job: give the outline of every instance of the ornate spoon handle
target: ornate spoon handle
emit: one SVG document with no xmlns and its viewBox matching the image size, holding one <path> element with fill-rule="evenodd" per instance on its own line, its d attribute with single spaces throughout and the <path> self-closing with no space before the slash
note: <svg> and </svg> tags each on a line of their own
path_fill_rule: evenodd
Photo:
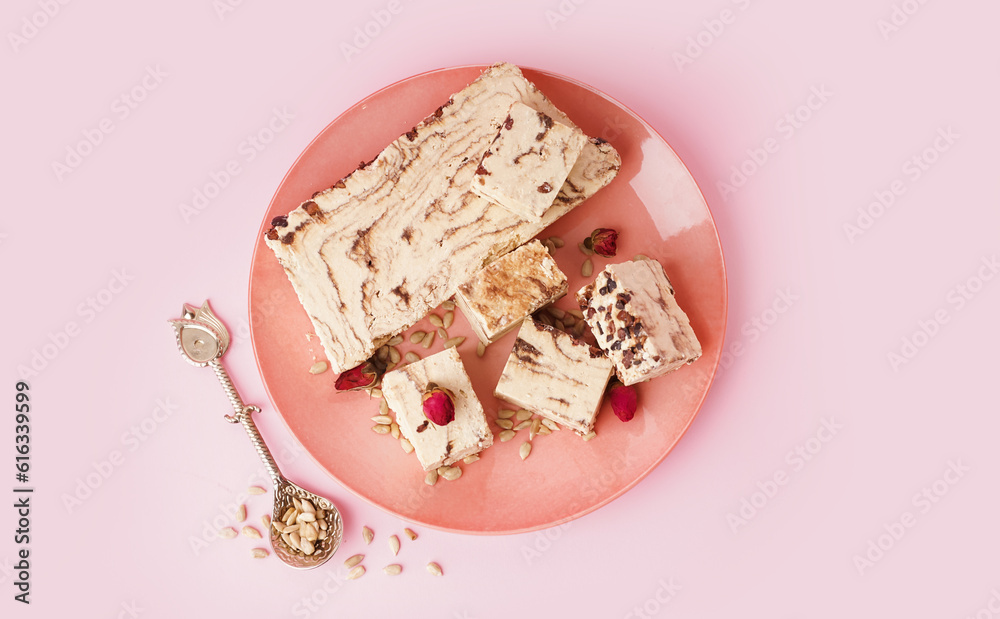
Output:
<svg viewBox="0 0 1000 619">
<path fill-rule="evenodd" d="M 209 364 L 215 372 L 234 409 L 234 415 L 226 415 L 225 419 L 231 423 L 241 423 L 250 439 L 261 460 L 265 466 L 276 488 L 285 481 L 264 440 L 260 434 L 251 415 L 261 411 L 256 405 L 245 405 L 230 378 L 227 372 L 218 359 L 214 359 Z"/>
</svg>

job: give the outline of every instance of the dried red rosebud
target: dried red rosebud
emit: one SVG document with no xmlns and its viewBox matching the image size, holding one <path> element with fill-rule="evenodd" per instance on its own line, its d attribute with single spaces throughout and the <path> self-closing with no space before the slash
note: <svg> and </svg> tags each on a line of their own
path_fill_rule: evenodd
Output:
<svg viewBox="0 0 1000 619">
<path fill-rule="evenodd" d="M 384 366 L 371 359 L 354 368 L 340 374 L 335 383 L 335 388 L 340 391 L 349 391 L 366 389 L 375 385 L 384 371 Z"/>
<path fill-rule="evenodd" d="M 454 400 L 453 395 L 449 390 L 430 384 L 427 391 L 423 396 L 422 403 L 424 415 L 432 422 L 439 426 L 444 426 L 454 420 L 455 416 Z"/>
<path fill-rule="evenodd" d="M 633 418 L 637 408 L 637 390 L 632 386 L 626 386 L 620 383 L 616 382 L 609 388 L 609 396 L 614 413 L 621 421 L 625 422 L 629 421 Z"/>
<path fill-rule="evenodd" d="M 618 234 L 614 229 L 599 228 L 594 230 L 589 238 L 584 241 L 585 246 L 594 251 L 595 253 L 604 257 L 612 257 L 616 255 L 617 248 L 616 245 Z"/>
</svg>

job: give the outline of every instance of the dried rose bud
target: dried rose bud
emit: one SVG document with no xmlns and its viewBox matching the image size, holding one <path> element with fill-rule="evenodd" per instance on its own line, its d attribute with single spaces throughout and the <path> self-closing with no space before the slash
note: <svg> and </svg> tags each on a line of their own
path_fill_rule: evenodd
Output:
<svg viewBox="0 0 1000 619">
<path fill-rule="evenodd" d="M 616 255 L 617 248 L 616 243 L 618 235 L 617 231 L 613 229 L 603 228 L 598 228 L 593 231 L 590 237 L 584 240 L 584 244 L 588 249 L 592 249 L 597 254 L 606 257 L 612 257 Z"/>
<path fill-rule="evenodd" d="M 432 422 L 439 426 L 444 426 L 453 421 L 455 417 L 454 398 L 452 393 L 448 390 L 431 383 L 423 396 L 422 403 L 424 415 Z"/>
<path fill-rule="evenodd" d="M 378 362 L 377 359 L 373 358 L 352 369 L 342 373 L 338 377 L 335 383 L 335 388 L 340 391 L 349 391 L 365 389 L 373 386 L 377 383 L 385 369 L 385 366 Z"/>
<path fill-rule="evenodd" d="M 621 421 L 625 422 L 629 421 L 633 418 L 637 408 L 637 390 L 632 386 L 626 386 L 620 383 L 616 382 L 609 388 L 609 396 L 614 413 Z"/>
</svg>

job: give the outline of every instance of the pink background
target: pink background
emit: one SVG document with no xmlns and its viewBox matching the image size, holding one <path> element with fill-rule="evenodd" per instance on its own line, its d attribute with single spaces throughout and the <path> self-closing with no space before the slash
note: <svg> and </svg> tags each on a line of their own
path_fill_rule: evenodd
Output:
<svg viewBox="0 0 1000 619">
<path fill-rule="evenodd" d="M 32 606 L 13 599 L 15 510 L 0 508 L 0 609 L 15 616 L 230 616 L 397 616 L 467 618 L 534 616 L 1000 617 L 996 374 L 997 256 L 998 21 L 1000 8 L 989 2 L 850 1 L 826 5 L 790 1 L 548 2 L 369 1 L 288 5 L 243 0 L 172 3 L 18 1 L 5 3 L 2 13 L 6 198 L 0 232 L 6 333 L 2 356 L 12 413 L 0 426 L 3 505 L 13 502 L 13 399 L 19 366 L 44 365 L 32 379 Z M 179 360 L 166 319 L 208 296 L 235 336 L 226 362 L 246 400 L 267 405 L 248 339 L 247 277 L 260 218 L 284 173 L 313 136 L 352 103 L 399 79 L 433 68 L 502 60 L 580 79 L 624 102 L 661 132 L 706 192 L 726 253 L 730 300 L 725 362 L 699 416 L 672 454 L 638 486 L 604 508 L 562 527 L 510 537 L 471 537 L 426 530 L 396 558 L 407 571 L 390 580 L 378 568 L 391 561 L 385 538 L 406 526 L 337 486 L 305 456 L 275 415 L 260 417 L 261 430 L 288 476 L 327 493 L 343 508 L 348 535 L 337 559 L 318 571 L 295 573 L 274 560 L 250 561 L 251 540 L 211 540 L 233 505 L 246 500 L 253 521 L 268 510 L 269 497 L 243 497 L 246 486 L 265 480 L 244 434 L 219 419 L 228 404 L 211 375 Z M 239 169 L 206 208 L 186 221 L 178 208 L 233 160 Z M 87 133 L 101 139 L 71 172 L 52 170 Z M 340 558 L 366 552 L 369 575 L 347 583 Z M 258 152 L 243 143 L 270 123 L 281 130 Z M 364 523 L 376 530 L 376 542 L 365 548 L 358 533 Z M 421 567 L 433 559 L 447 576 L 434 580 Z"/>
</svg>

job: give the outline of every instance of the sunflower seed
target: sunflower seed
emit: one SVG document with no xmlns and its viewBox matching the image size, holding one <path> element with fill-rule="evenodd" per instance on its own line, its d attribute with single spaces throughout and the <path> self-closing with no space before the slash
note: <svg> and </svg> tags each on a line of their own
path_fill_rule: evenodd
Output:
<svg viewBox="0 0 1000 619">
<path fill-rule="evenodd" d="M 633 261 L 636 261 L 651 260 L 651 258 L 643 254 L 637 254 L 637 255 L 633 257 Z"/>
<path fill-rule="evenodd" d="M 553 327 L 560 331 L 565 331 L 566 327 L 563 321 L 557 319 L 553 321 Z"/>
<path fill-rule="evenodd" d="M 426 334 L 424 331 L 415 331 L 411 333 L 409 338 L 410 342 L 415 344 L 422 341 Z"/>
<path fill-rule="evenodd" d="M 394 556 L 398 554 L 400 547 L 400 543 L 398 537 L 395 535 L 391 535 L 388 540 L 390 548 Z"/>
<path fill-rule="evenodd" d="M 288 534 L 295 532 L 299 532 L 301 528 L 301 523 L 295 523 L 288 525 L 284 526 L 282 532 Z"/>
<path fill-rule="evenodd" d="M 538 429 L 537 435 L 550 435 L 552 432 L 549 428 L 543 425 Z"/>
<path fill-rule="evenodd" d="M 522 460 L 524 460 L 528 457 L 530 453 L 533 445 L 529 442 L 524 442 L 519 449 L 519 453 Z"/>
<path fill-rule="evenodd" d="M 383 393 L 381 389 L 379 388 L 372 388 L 369 393 L 372 397 L 377 398 L 381 398 L 383 397 Z"/>
<path fill-rule="evenodd" d="M 592 431 L 591 432 L 587 434 L 582 437 L 584 441 L 589 441 L 596 437 L 597 436 L 596 432 Z"/>
<path fill-rule="evenodd" d="M 400 445 L 404 452 L 408 454 L 413 452 L 414 448 L 408 439 L 404 438 L 400 438 Z"/>
<path fill-rule="evenodd" d="M 317 361 L 310 367 L 309 372 L 314 375 L 324 373 L 328 368 L 328 364 L 324 361 Z"/>
<path fill-rule="evenodd" d="M 238 532 L 234 528 L 230 527 L 226 527 L 219 530 L 218 534 L 220 538 L 225 539 L 232 539 L 238 536 Z"/>
<path fill-rule="evenodd" d="M 389 411 L 388 402 L 384 399 L 382 399 L 379 405 L 380 415 L 387 415 Z"/>
<path fill-rule="evenodd" d="M 274 529 L 277 533 L 282 534 L 285 530 L 285 525 L 278 521 L 272 521 L 269 526 Z"/>
<path fill-rule="evenodd" d="M 480 456 L 477 454 L 473 454 L 463 458 L 463 462 L 467 464 L 470 464 L 479 460 Z"/>
<path fill-rule="evenodd" d="M 249 495 L 260 495 L 265 494 L 266 490 L 262 487 L 258 486 L 250 486 L 247 491 Z"/>
<path fill-rule="evenodd" d="M 439 473 L 440 476 L 449 481 L 453 481 L 461 477 L 463 471 L 460 467 L 456 466 L 447 467 L 447 470 Z"/>
<path fill-rule="evenodd" d="M 436 333 L 432 331 L 427 333 L 422 340 L 421 345 L 426 349 L 430 348 L 433 343 Z"/>
<path fill-rule="evenodd" d="M 570 328 L 575 326 L 576 322 L 576 318 L 569 314 L 566 314 L 562 320 L 565 327 Z"/>
<path fill-rule="evenodd" d="M 589 256 L 593 255 L 594 251 L 586 246 L 586 245 L 582 242 L 578 244 L 578 247 L 583 254 Z"/>
<path fill-rule="evenodd" d="M 563 319 L 566 314 L 565 310 L 562 309 L 555 306 L 548 306 L 547 310 L 554 318 L 559 319 Z"/>
<path fill-rule="evenodd" d="M 477 357 L 481 357 L 485 354 L 486 346 L 483 342 L 480 341 L 477 345 Z"/>
<path fill-rule="evenodd" d="M 247 525 L 242 528 L 241 532 L 247 537 L 255 539 L 261 539 L 262 537 L 261 533 L 254 527 Z"/>
<path fill-rule="evenodd" d="M 398 425 L 396 422 L 392 422 L 390 426 L 390 433 L 394 438 L 399 439 L 400 437 L 400 430 Z"/>
<path fill-rule="evenodd" d="M 443 571 L 441 567 L 438 563 L 434 562 L 429 562 L 426 567 L 427 571 L 436 576 L 443 576 Z"/>
<path fill-rule="evenodd" d="M 496 419 L 496 425 L 501 428 L 507 430 L 511 430 L 513 427 L 513 422 L 509 419 Z"/>
<path fill-rule="evenodd" d="M 269 529 L 271 525 L 271 516 L 266 514 L 261 517 L 261 521 L 265 529 Z"/>
<path fill-rule="evenodd" d="M 317 518 L 315 512 L 303 512 L 298 515 L 297 522 L 301 524 L 302 523 L 310 523 L 315 522 Z"/>
<path fill-rule="evenodd" d="M 502 430 L 498 436 L 501 442 L 506 442 L 514 438 L 515 434 L 514 430 Z"/>
<path fill-rule="evenodd" d="M 546 418 L 541 418 L 541 424 L 545 427 L 552 431 L 556 431 L 560 430 L 560 426 L 555 422 L 551 420 Z"/>
<path fill-rule="evenodd" d="M 561 248 L 565 245 L 565 241 L 561 237 L 557 236 L 552 236 L 548 238 L 557 248 Z"/>
<path fill-rule="evenodd" d="M 446 330 L 451 327 L 454 321 L 454 311 L 449 311 L 444 315 L 443 322 L 443 326 Z"/>
<path fill-rule="evenodd" d="M 533 439 L 538 433 L 541 426 L 541 418 L 535 417 L 531 422 L 530 426 L 529 435 L 529 440 Z"/>
<path fill-rule="evenodd" d="M 436 331 L 437 334 L 439 338 L 443 341 L 447 340 L 448 338 L 448 334 L 446 329 L 442 327 L 439 327 Z"/>
<path fill-rule="evenodd" d="M 364 560 L 365 556 L 364 554 L 356 554 L 344 561 L 345 568 L 352 568 L 359 564 Z"/>
<path fill-rule="evenodd" d="M 387 425 L 376 425 L 372 427 L 373 431 L 378 434 L 390 434 L 390 427 Z"/>
<path fill-rule="evenodd" d="M 550 255 L 555 252 L 556 248 L 554 244 L 550 239 L 546 239 L 542 241 L 543 246 L 549 251 Z"/>
<path fill-rule="evenodd" d="M 411 351 L 405 354 L 404 357 L 407 363 L 415 363 L 421 359 L 420 355 L 415 352 Z"/>
<path fill-rule="evenodd" d="M 323 519 L 318 519 L 317 521 L 317 525 L 318 523 L 320 529 L 324 531 L 328 529 L 328 523 L 327 521 L 324 517 Z"/>
<path fill-rule="evenodd" d="M 371 418 L 371 420 L 377 424 L 382 425 L 390 425 L 392 422 L 392 418 L 387 415 L 379 415 Z"/>
<path fill-rule="evenodd" d="M 436 327 L 444 327 L 443 320 L 439 315 L 431 313 L 428 317 L 429 322 Z"/>
<path fill-rule="evenodd" d="M 394 347 L 389 348 L 389 358 L 390 362 L 395 363 L 399 363 L 402 357 L 400 351 Z"/>
<path fill-rule="evenodd" d="M 366 544 L 370 544 L 374 537 L 374 532 L 368 526 L 364 526 L 362 530 L 362 535 L 364 540 Z"/>
<path fill-rule="evenodd" d="M 289 519 L 295 510 L 294 507 L 288 507 L 280 519 L 287 524 L 290 523 Z"/>
<path fill-rule="evenodd" d="M 497 414 L 498 418 L 503 419 L 508 419 L 513 418 L 517 411 L 511 409 L 500 409 Z"/>
<path fill-rule="evenodd" d="M 388 575 L 396 575 L 400 574 L 402 570 L 402 566 L 398 564 L 390 564 L 383 568 L 383 572 Z"/>
<path fill-rule="evenodd" d="M 376 352 L 376 356 L 379 361 L 386 362 L 388 358 L 389 354 L 389 348 L 386 346 L 381 346 Z"/>
<path fill-rule="evenodd" d="M 588 278 L 592 276 L 594 267 L 592 260 L 588 258 L 589 259 L 585 260 L 581 267 L 581 275 Z"/>
<path fill-rule="evenodd" d="M 346 578 L 349 580 L 354 580 L 359 578 L 364 575 L 366 570 L 363 565 L 359 565 L 350 570 Z"/>
<path fill-rule="evenodd" d="M 251 554 L 252 558 L 260 559 L 265 558 L 269 556 L 269 552 L 265 549 L 261 548 L 255 548 L 251 550 Z"/>
<path fill-rule="evenodd" d="M 409 528 L 404 528 L 404 532 L 411 541 L 415 540 L 418 538 L 418 534 L 411 529 Z"/>
<path fill-rule="evenodd" d="M 241 504 L 237 509 L 235 517 L 237 522 L 244 522 L 247 517 L 247 509 L 245 504 Z"/>
<path fill-rule="evenodd" d="M 289 548 L 296 549 L 296 548 L 292 543 L 290 536 L 290 534 L 283 533 L 279 535 L 282 540 Z"/>
<path fill-rule="evenodd" d="M 459 336 L 447 340 L 444 345 L 444 348 L 449 348 L 456 347 L 460 345 L 467 339 L 463 336 Z"/>
<path fill-rule="evenodd" d="M 450 300 L 445 300 L 447 301 L 442 302 L 441 306 L 444 310 L 449 311 L 454 310 L 456 306 L 455 302 Z"/>
<path fill-rule="evenodd" d="M 439 476 L 438 471 L 435 469 L 427 472 L 425 476 L 425 484 L 432 486 L 436 484 Z"/>
<path fill-rule="evenodd" d="M 302 538 L 300 547 L 304 554 L 308 555 L 312 555 L 315 551 L 315 546 L 310 539 Z"/>
<path fill-rule="evenodd" d="M 512 428 L 515 432 L 518 431 L 529 428 L 532 423 L 530 420 L 526 420 L 516 425 Z"/>
<path fill-rule="evenodd" d="M 550 326 L 552 326 L 553 322 L 551 318 L 548 314 L 543 313 L 538 315 L 537 316 L 537 320 L 543 324 Z"/>
<path fill-rule="evenodd" d="M 303 498 L 300 502 L 301 507 L 301 511 L 305 513 L 310 513 L 315 515 L 317 511 L 315 507 L 311 501 L 307 498 Z"/>
<path fill-rule="evenodd" d="M 519 409 L 516 413 L 516 417 L 517 421 L 523 421 L 529 419 L 533 416 L 532 412 L 525 409 Z"/>
<path fill-rule="evenodd" d="M 387 343 L 388 346 L 396 346 L 404 341 L 403 337 L 397 334 L 390 339 Z"/>
<path fill-rule="evenodd" d="M 305 523 L 300 530 L 300 536 L 304 539 L 310 541 L 317 541 L 319 530 L 311 523 Z"/>
<path fill-rule="evenodd" d="M 576 324 L 574 328 L 574 332 L 578 338 L 579 337 L 582 336 L 587 326 L 587 322 L 581 321 Z"/>
<path fill-rule="evenodd" d="M 321 529 L 319 533 L 318 540 L 321 541 L 327 539 L 328 535 L 328 531 L 325 529 Z"/>
<path fill-rule="evenodd" d="M 398 365 L 398 363 L 393 363 L 391 362 L 387 364 L 385 372 L 389 372 L 396 368 Z"/>
</svg>

